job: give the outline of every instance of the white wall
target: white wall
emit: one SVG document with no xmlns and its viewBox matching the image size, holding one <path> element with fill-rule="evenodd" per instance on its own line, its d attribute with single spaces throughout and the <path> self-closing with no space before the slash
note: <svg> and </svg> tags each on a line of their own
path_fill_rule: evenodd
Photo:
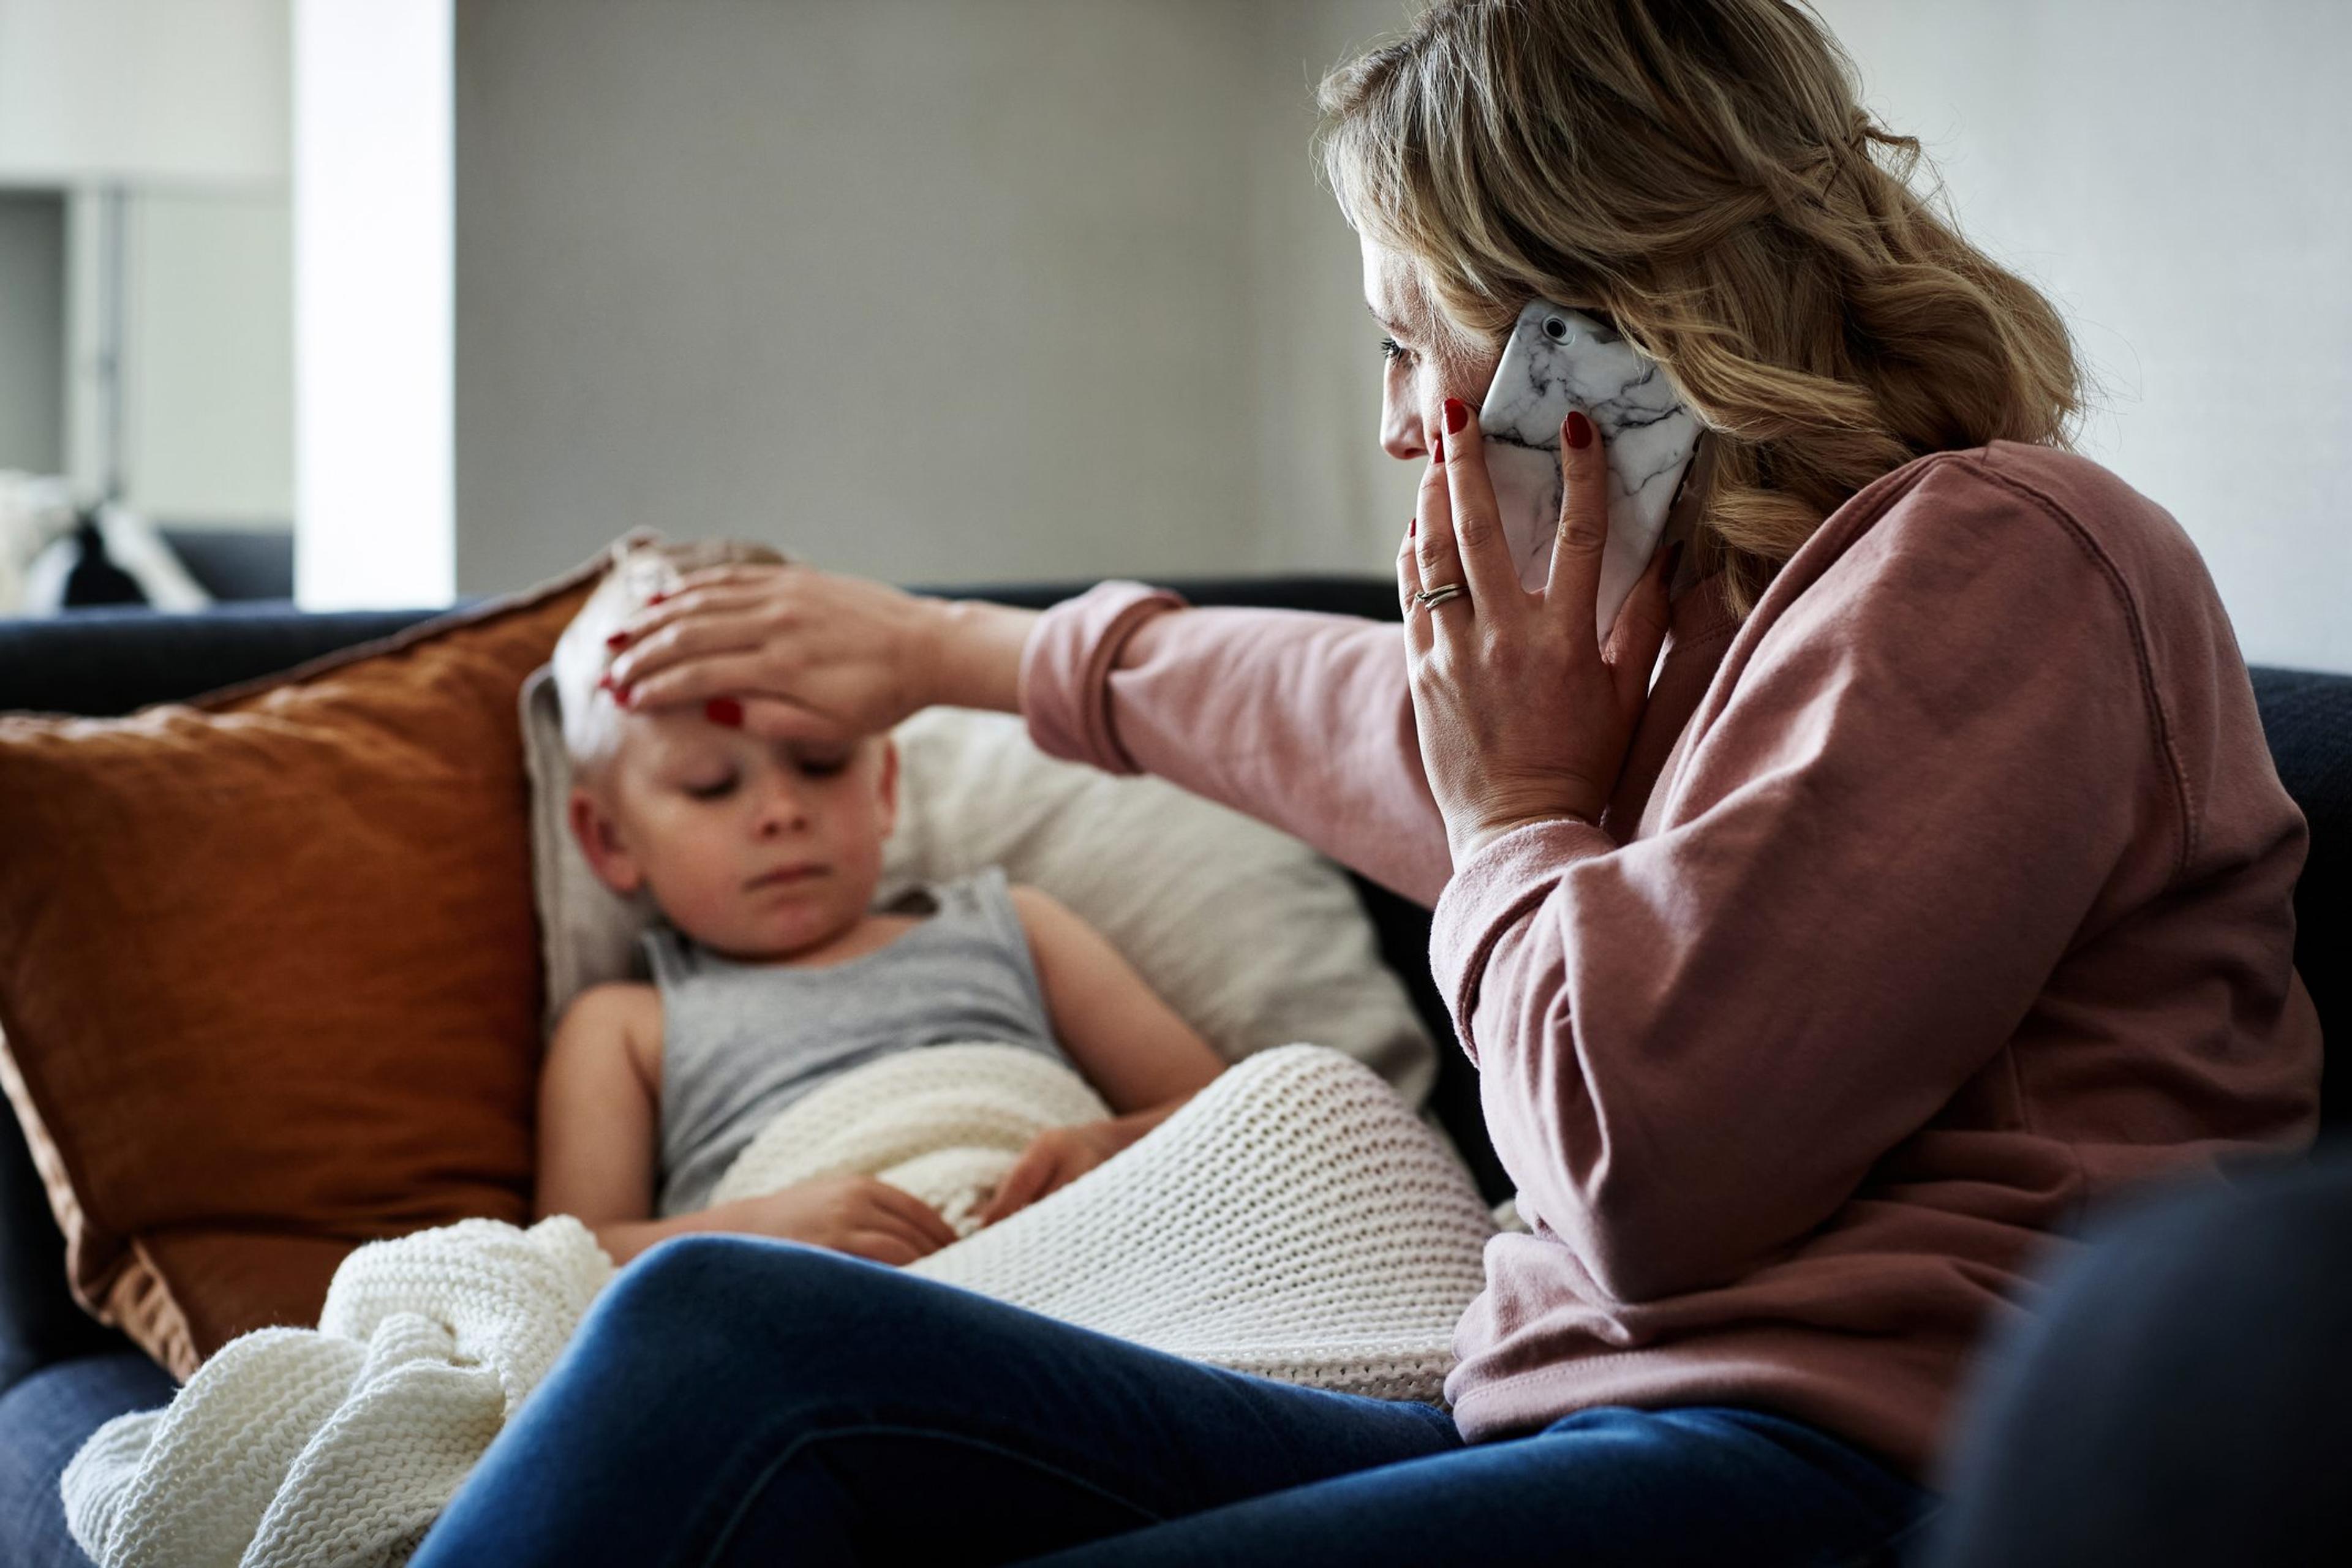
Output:
<svg viewBox="0 0 2352 1568">
<path fill-rule="evenodd" d="M 445 603 L 456 593 L 453 481 L 452 0 L 296 0 L 293 9 L 297 514 L 295 596 L 305 608 L 332 609 Z"/>
<path fill-rule="evenodd" d="M 133 195 L 126 215 L 124 458 L 127 498 L 132 508 L 173 524 L 284 528 L 293 515 L 292 266 L 289 203 L 282 195 L 154 193 Z"/>
<path fill-rule="evenodd" d="M 1816 0 L 1862 69 L 1868 99 L 1885 121 L 1926 141 L 1971 236 L 2047 289 L 2066 311 L 2105 388 L 2084 448 L 2172 511 L 2197 541 L 2224 596 L 2249 660 L 2352 671 L 2352 175 L 2345 163 L 2352 140 L 2352 6 L 2338 0 L 2239 0 L 2224 7 L 2182 0 L 1972 0 L 1965 5 Z"/>
</svg>

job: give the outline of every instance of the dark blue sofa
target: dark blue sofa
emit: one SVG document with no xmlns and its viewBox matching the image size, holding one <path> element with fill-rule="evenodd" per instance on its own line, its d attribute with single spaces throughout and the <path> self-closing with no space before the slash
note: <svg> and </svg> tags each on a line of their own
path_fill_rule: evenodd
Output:
<svg viewBox="0 0 2352 1568">
<path fill-rule="evenodd" d="M 86 1436 L 106 1418 L 167 1400 L 173 1384 L 122 1338 L 86 1319 L 67 1295 L 61 1240 L 13 1119 L 0 1116 L 0 1563 L 15 1568 L 87 1567 L 64 1531 L 55 1478 Z M 110 715 L 218 688 L 394 631 L 422 617 L 424 612 L 305 615 L 281 605 L 227 608 L 191 617 L 92 611 L 49 622 L 0 622 L 0 709 Z M 2252 676 L 2271 749 L 2282 776 L 2313 823 L 2313 851 L 2297 894 L 2299 965 L 2332 1039 L 2352 1031 L 2352 678 L 2260 668 Z M 1198 604 L 1286 605 L 1395 619 L 1394 587 L 1382 578 L 1293 577 L 1173 584 Z M 1427 914 L 1360 880 L 1389 961 L 1406 980 L 1441 1040 L 1449 1027 L 1426 968 Z M 1445 1052 L 1436 1107 L 1492 1198 L 1508 1190 L 1480 1123 L 1475 1080 L 1458 1052 Z M 1020 605 L 1045 605 L 1081 590 L 1083 584 L 961 589 Z M 2352 1121 L 2352 1090 L 2331 1080 L 2325 1112 L 2330 1129 Z"/>
</svg>

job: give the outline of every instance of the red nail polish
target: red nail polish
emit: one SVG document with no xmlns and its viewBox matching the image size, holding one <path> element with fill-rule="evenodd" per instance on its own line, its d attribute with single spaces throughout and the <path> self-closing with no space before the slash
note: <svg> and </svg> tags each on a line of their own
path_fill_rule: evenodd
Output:
<svg viewBox="0 0 2352 1568">
<path fill-rule="evenodd" d="M 706 718 L 712 722 L 728 728 L 740 728 L 743 723 L 744 710 L 740 702 L 730 697 L 720 697 L 709 700 L 706 702 L 704 710 Z"/>
<path fill-rule="evenodd" d="M 611 689 L 615 703 L 625 709 L 631 708 L 633 700 L 633 695 L 629 687 L 614 685 Z"/>
<path fill-rule="evenodd" d="M 1564 437 L 1570 448 L 1581 450 L 1591 446 L 1594 436 L 1594 428 L 1591 421 L 1580 410 L 1571 410 L 1565 420 Z"/>
<path fill-rule="evenodd" d="M 667 599 L 668 595 L 666 592 L 654 592 L 648 598 L 646 602 L 649 606 L 660 605 Z"/>
<path fill-rule="evenodd" d="M 1417 515 L 1409 519 L 1408 531 L 1408 538 L 1414 537 L 1417 531 Z"/>
<path fill-rule="evenodd" d="M 1439 463 L 1445 462 L 1444 443 L 1442 435 L 1433 435 L 1433 460 Z"/>
<path fill-rule="evenodd" d="M 626 631 L 616 631 L 609 636 L 604 641 L 608 649 L 617 650 L 627 646 L 630 639 Z"/>
<path fill-rule="evenodd" d="M 1460 399 L 1449 397 L 1443 403 L 1446 433 L 1458 433 L 1465 426 L 1469 416 L 1469 411 L 1465 403 Z"/>
</svg>

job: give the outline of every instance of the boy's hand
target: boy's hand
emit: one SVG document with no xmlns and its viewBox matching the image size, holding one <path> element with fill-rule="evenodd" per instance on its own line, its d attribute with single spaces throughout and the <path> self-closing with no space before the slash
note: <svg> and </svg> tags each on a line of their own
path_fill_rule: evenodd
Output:
<svg viewBox="0 0 2352 1568">
<path fill-rule="evenodd" d="M 1035 1202 L 1100 1164 L 1139 1139 L 1158 1119 L 1138 1127 L 1135 1118 L 1123 1118 L 1050 1129 L 1039 1134 L 1002 1181 L 980 1218 L 985 1227 Z"/>
<path fill-rule="evenodd" d="M 816 1179 L 730 1205 L 729 1218 L 749 1231 L 817 1246 L 894 1266 L 907 1265 L 957 1240 L 954 1231 L 935 1210 L 909 1194 L 872 1177 L 848 1175 Z"/>
</svg>

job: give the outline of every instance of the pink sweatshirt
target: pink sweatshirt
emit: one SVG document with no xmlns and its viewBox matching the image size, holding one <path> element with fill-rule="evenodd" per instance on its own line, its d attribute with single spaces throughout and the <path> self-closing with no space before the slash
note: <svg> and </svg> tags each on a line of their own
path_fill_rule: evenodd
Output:
<svg viewBox="0 0 2352 1568">
<path fill-rule="evenodd" d="M 1434 910 L 1432 967 L 1480 1079 L 1487 1127 L 1534 1231 L 1490 1243 L 1486 1287 L 1460 1324 L 1449 1395 L 1471 1439 L 1523 1431 L 1584 1406 L 1740 1404 L 1804 1419 L 1924 1477 L 1971 1352 L 2088 1200 L 2133 1179 L 2210 1165 L 2232 1150 L 2299 1148 L 2315 1129 L 2321 1046 L 2315 1015 L 2292 967 L 2292 895 L 2306 827 L 2273 773 L 2238 647 L 2199 555 L 2170 516 L 2085 458 L 2004 442 L 1920 459 L 1874 482 L 1825 521 L 1742 625 L 1721 613 L 1711 584 L 1684 595 L 1622 784 L 1602 825 L 1535 824 L 1494 841 L 1457 868 L 1423 776 L 1397 627 L 1304 612 L 1197 608 L 1134 584 L 1107 584 L 1045 616 L 1024 658 L 1023 710 L 1043 748 L 1117 772 L 1148 771 L 1255 815 Z"/>
</svg>

